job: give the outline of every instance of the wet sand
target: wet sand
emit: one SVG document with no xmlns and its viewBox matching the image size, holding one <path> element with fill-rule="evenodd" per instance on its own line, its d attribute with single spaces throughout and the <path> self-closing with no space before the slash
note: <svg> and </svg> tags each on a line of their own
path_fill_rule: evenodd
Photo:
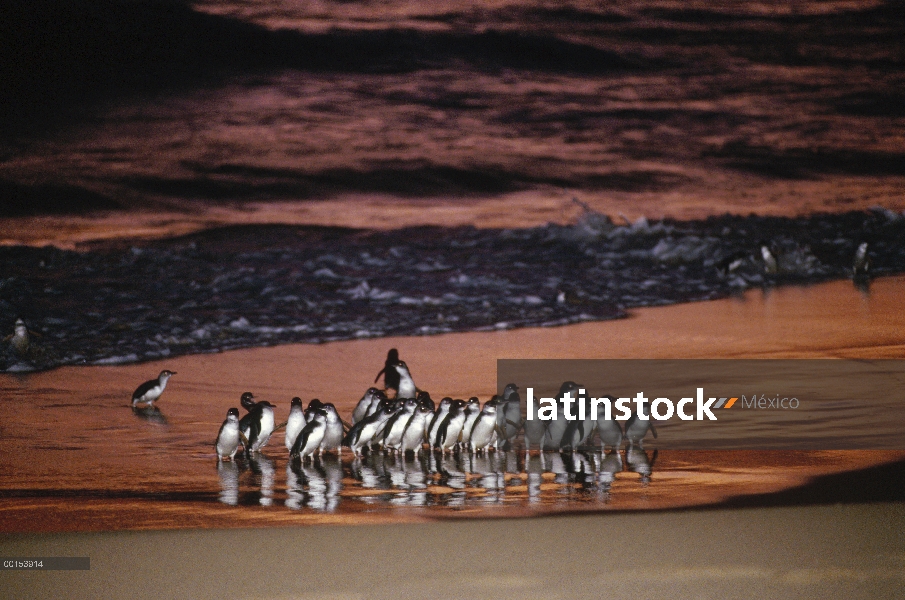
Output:
<svg viewBox="0 0 905 600">
<path fill-rule="evenodd" d="M 347 476 L 351 458 L 346 454 L 336 510 L 289 510 L 288 456 L 278 433 L 265 450 L 267 474 L 237 471 L 238 507 L 222 504 L 222 472 L 218 474 L 212 441 L 225 413 L 247 389 L 277 405 L 278 422 L 286 417 L 289 398 L 296 396 L 334 402 L 341 415 L 348 415 L 380 367 L 388 347 L 396 347 L 410 366 L 418 384 L 436 398 L 480 396 L 484 401 L 495 392 L 496 358 L 510 358 L 901 358 L 905 352 L 905 313 L 901 309 L 905 276 L 875 280 L 868 294 L 843 281 L 814 286 L 749 292 L 740 298 L 633 311 L 629 319 L 563 327 L 355 341 L 242 350 L 127 366 L 64 367 L 50 372 L 0 376 L 5 401 L 0 409 L 6 449 L 0 458 L 4 475 L 0 496 L 0 530 L 10 533 L 409 522 L 464 517 L 507 517 L 590 511 L 670 509 L 724 504 L 787 490 L 826 476 L 904 460 L 905 453 L 876 451 L 795 452 L 728 452 L 660 451 L 649 486 L 628 470 L 617 473 L 605 496 L 586 495 L 546 473 L 534 502 L 519 474 L 525 464 L 509 467 L 503 503 L 468 502 L 487 494 L 485 489 L 467 490 L 464 503 L 436 501 L 401 507 L 386 501 L 360 501 L 377 493 L 361 489 Z M 134 386 L 165 368 L 177 371 L 159 405 L 160 415 L 135 415 L 127 404 Z M 454 491 L 435 479 L 425 493 L 430 498 L 449 498 Z M 791 498 L 787 503 L 821 503 L 835 500 L 824 492 Z"/>
</svg>

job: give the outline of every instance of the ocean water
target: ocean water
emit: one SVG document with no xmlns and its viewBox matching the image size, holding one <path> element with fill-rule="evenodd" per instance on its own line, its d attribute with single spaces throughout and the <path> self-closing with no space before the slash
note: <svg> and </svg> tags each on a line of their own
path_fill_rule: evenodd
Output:
<svg viewBox="0 0 905 600">
<path fill-rule="evenodd" d="M 676 194 L 744 198 L 776 182 L 832 182 L 815 197 L 767 198 L 766 203 L 792 204 L 791 214 L 815 209 L 844 210 L 870 202 L 901 210 L 905 156 L 905 52 L 901 36 L 905 18 L 898 2 L 771 1 L 755 3 L 636 1 L 628 2 L 461 1 L 315 2 L 107 2 L 35 3 L 7 10 L 2 32 L 16 58 L 2 68 L 8 83 L 0 93 L 0 185 L 10 214 L 79 209 L 187 207 L 211 202 L 238 205 L 249 201 L 329 199 L 346 194 L 457 198 L 494 196 L 516 191 L 572 194 L 597 206 L 613 198 L 655 193 L 666 206 Z M 762 211 L 765 199 L 755 197 L 750 210 Z"/>
<path fill-rule="evenodd" d="M 34 370 L 65 364 L 115 364 L 256 345 L 551 325 L 622 317 L 628 308 L 723 297 L 754 286 L 811 282 L 850 276 L 858 244 L 867 242 L 872 274 L 902 272 L 905 181 L 904 13 L 896 2 L 765 2 L 752 5 L 698 2 L 272 2 L 38 3 L 7 10 L 0 33 L 20 60 L 5 62 L 0 100 L 0 214 L 25 216 L 113 209 L 201 214 L 217 205 L 241 211 L 251 203 L 335 201 L 348 197 L 416 199 L 423 210 L 499 198 L 513 215 L 535 208 L 532 198 L 557 196 L 579 216 L 568 223 L 521 229 L 442 227 L 376 232 L 324 228 L 232 227 L 156 242 L 118 242 L 71 251 L 15 247 L 0 251 L 0 332 L 10 333 L 18 317 L 36 334 L 29 349 L 0 348 L 0 370 Z M 689 198 L 699 198 L 711 219 L 622 218 L 612 207 L 641 203 L 661 215 L 679 214 Z M 808 214 L 809 219 L 723 216 L 725 199 L 747 214 Z M 767 266 L 761 247 L 776 256 L 776 269 Z"/>
</svg>

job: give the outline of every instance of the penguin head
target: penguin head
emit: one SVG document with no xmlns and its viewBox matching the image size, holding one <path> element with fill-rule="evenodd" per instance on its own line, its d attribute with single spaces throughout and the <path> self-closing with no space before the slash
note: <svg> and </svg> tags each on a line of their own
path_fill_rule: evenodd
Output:
<svg viewBox="0 0 905 600">
<path fill-rule="evenodd" d="M 397 361 L 393 366 L 400 375 L 410 376 L 408 368 L 404 361 Z"/>
<path fill-rule="evenodd" d="M 300 398 L 298 397 L 294 397 L 291 401 L 290 410 L 293 411 L 301 410 L 302 408 L 302 402 Z"/>
<path fill-rule="evenodd" d="M 420 405 L 428 406 L 432 412 L 435 408 L 435 405 L 428 392 L 424 391 L 419 391 L 417 395 L 417 399 Z"/>
<path fill-rule="evenodd" d="M 518 387 L 515 383 L 510 383 L 506 385 L 503 393 L 504 397 L 506 397 L 513 393 L 517 392 L 519 388 Z"/>
<path fill-rule="evenodd" d="M 318 399 L 314 397 L 309 403 L 305 410 L 306 418 L 314 411 L 319 410 L 325 405 Z"/>
<path fill-rule="evenodd" d="M 473 396 L 473 397 L 469 398 L 468 403 L 469 406 L 479 406 L 480 402 L 478 398 Z"/>
<path fill-rule="evenodd" d="M 392 364 L 399 363 L 399 354 L 397 349 L 391 348 L 388 352 L 386 361 Z"/>
<path fill-rule="evenodd" d="M 565 381 L 561 386 L 557 398 L 561 398 L 565 393 L 572 392 L 576 392 L 580 388 L 579 384 L 578 384 L 573 381 Z"/>
<path fill-rule="evenodd" d="M 419 404 L 419 400 L 412 398 L 405 400 L 404 405 L 403 403 L 403 408 L 409 411 L 414 410 Z"/>
<path fill-rule="evenodd" d="M 25 336 L 28 332 L 27 327 L 25 323 L 21 318 L 17 318 L 14 325 L 14 331 L 16 336 Z"/>
<path fill-rule="evenodd" d="M 168 370 L 164 370 L 159 373 L 158 379 L 163 382 L 167 381 L 171 376 L 176 374 L 176 372 L 173 372 Z"/>
<path fill-rule="evenodd" d="M 251 392 L 246 392 L 241 395 L 240 402 L 241 406 L 247 410 L 251 410 L 255 405 L 254 397 Z"/>
<path fill-rule="evenodd" d="M 227 411 L 227 420 L 231 422 L 237 422 L 239 417 L 239 413 L 238 409 L 233 407 Z"/>
</svg>

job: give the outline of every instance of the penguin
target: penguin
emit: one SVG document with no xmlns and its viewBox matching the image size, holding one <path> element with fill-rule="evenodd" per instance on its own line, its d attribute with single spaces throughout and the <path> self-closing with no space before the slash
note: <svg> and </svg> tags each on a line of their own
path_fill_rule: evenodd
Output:
<svg viewBox="0 0 905 600">
<path fill-rule="evenodd" d="M 302 406 L 302 400 L 298 397 L 294 397 L 291 401 L 289 416 L 286 423 L 285 436 L 285 443 L 287 450 L 291 450 L 299 434 L 307 423 Z"/>
<path fill-rule="evenodd" d="M 488 401 L 475 421 L 470 434 L 470 441 L 472 450 L 479 453 L 487 449 L 490 445 L 494 443 L 497 426 L 497 404 Z"/>
<path fill-rule="evenodd" d="M 227 412 L 226 420 L 222 424 L 219 430 L 215 445 L 219 461 L 232 460 L 238 449 L 240 439 L 239 426 L 239 412 L 237 408 L 230 408 Z"/>
<path fill-rule="evenodd" d="M 778 264 L 775 257 L 767 245 L 761 245 L 760 249 L 764 264 L 764 272 L 767 274 L 776 274 L 778 271 Z"/>
<path fill-rule="evenodd" d="M 414 398 L 409 398 L 404 403 L 402 409 L 396 412 L 388 421 L 384 429 L 383 438 L 384 447 L 394 451 L 401 445 L 403 434 L 407 428 L 410 420 L 414 415 L 420 403 Z"/>
<path fill-rule="evenodd" d="M 607 446 L 617 450 L 622 447 L 623 435 L 623 431 L 619 423 L 614 419 L 607 420 L 604 413 L 598 415 L 597 426 L 598 431 L 601 442 L 601 449 L 605 450 Z M 610 396 L 606 396 L 613 404 L 615 399 Z"/>
<path fill-rule="evenodd" d="M 419 403 L 427 405 L 432 412 L 436 409 L 435 405 L 428 392 L 422 390 L 418 392 L 416 397 Z"/>
<path fill-rule="evenodd" d="M 547 439 L 558 449 L 559 449 L 571 421 L 570 421 L 560 412 L 555 419 L 547 422 Z M 571 393 L 571 398 L 577 398 L 580 385 L 572 381 L 566 381 L 561 386 L 555 400 L 559 403 L 560 399 L 567 393 Z M 577 414 L 574 402 L 573 404 L 573 414 Z"/>
<path fill-rule="evenodd" d="M 3 339 L 9 342 L 15 352 L 23 357 L 29 351 L 31 344 L 31 335 L 40 336 L 36 333 L 30 332 L 25 323 L 21 318 L 17 318 L 14 324 L 14 332 Z"/>
<path fill-rule="evenodd" d="M 404 455 L 409 450 L 415 451 L 416 456 L 422 448 L 424 442 L 425 432 L 430 420 L 433 416 L 433 411 L 427 402 L 419 402 L 414 413 L 408 422 L 402 433 L 399 448 L 400 452 Z"/>
<path fill-rule="evenodd" d="M 852 273 L 854 279 L 868 277 L 870 265 L 870 258 L 868 254 L 868 242 L 861 242 L 856 251 L 853 262 Z"/>
<path fill-rule="evenodd" d="M 372 411 L 369 410 L 380 392 L 377 388 L 372 387 L 367 390 L 354 409 L 352 415 L 352 423 L 355 424 Z"/>
<path fill-rule="evenodd" d="M 374 381 L 375 384 L 383 374 L 384 378 L 384 388 L 398 390 L 400 383 L 400 373 L 395 369 L 395 365 L 401 362 L 399 359 L 398 349 L 392 348 L 388 352 L 384 367 L 377 375 Z"/>
<path fill-rule="evenodd" d="M 260 401 L 241 419 L 239 425 L 240 431 L 248 442 L 246 449 L 246 453 L 256 452 L 266 445 L 270 437 L 274 430 L 274 406 L 267 401 Z"/>
<path fill-rule="evenodd" d="M 437 429 L 436 436 L 432 443 L 434 448 L 439 448 L 444 456 L 459 440 L 465 421 L 464 407 L 465 403 L 461 400 L 456 400 L 451 404 L 449 412 Z"/>
<path fill-rule="evenodd" d="M 167 383 L 171 376 L 177 374 L 168 370 L 163 370 L 156 379 L 150 380 L 140 385 L 134 392 L 132 396 L 132 406 L 139 404 L 145 404 L 152 405 L 162 394 L 166 387 Z"/>
<path fill-rule="evenodd" d="M 316 398 L 313 398 L 309 403 L 305 410 L 305 414 L 306 418 L 309 418 L 309 414 L 315 410 L 323 408 L 324 404 L 323 402 Z"/>
<path fill-rule="evenodd" d="M 447 415 L 453 403 L 453 399 L 449 397 L 445 397 L 441 401 L 428 426 L 427 433 L 427 441 L 433 448 L 433 442 L 436 437 L 437 430 L 440 424 Z"/>
<path fill-rule="evenodd" d="M 576 418 L 568 422 L 560 443 L 560 450 L 571 451 L 580 447 L 592 436 L 595 429 L 599 424 L 591 418 L 589 401 L 586 394 L 582 394 L 581 389 L 584 388 L 579 388 L 576 401 L 573 406 L 573 414 Z M 585 419 L 581 420 L 577 418 L 580 414 L 580 404 L 584 404 Z"/>
<path fill-rule="evenodd" d="M 628 442 L 630 448 L 637 444 L 638 448 L 643 448 L 643 439 L 646 435 L 649 429 L 656 440 L 657 434 L 656 429 L 653 424 L 652 418 L 648 409 L 647 414 L 647 420 L 641 420 L 637 414 L 631 415 L 625 424 L 625 438 Z"/>
<path fill-rule="evenodd" d="M 405 362 L 399 361 L 393 365 L 399 376 L 399 385 L 398 383 L 396 398 L 400 398 L 404 399 L 409 398 L 415 398 L 417 395 L 417 388 L 412 378 L 409 370 Z"/>
<path fill-rule="evenodd" d="M 512 383 L 506 385 L 503 393 L 502 400 L 497 412 L 497 416 L 498 432 L 504 445 L 516 436 L 522 425 L 521 408 L 521 401 L 516 384 Z"/>
<path fill-rule="evenodd" d="M 461 438 L 461 442 L 465 447 L 469 447 L 471 430 L 475 422 L 481 411 L 480 403 L 478 397 L 471 397 L 468 401 L 464 409 L 465 418 Z"/>
<path fill-rule="evenodd" d="M 541 421 L 536 414 L 532 420 L 524 419 L 524 438 L 525 452 L 526 456 L 529 454 L 531 446 L 536 444 L 542 454 L 547 430 L 546 425 L 546 421 Z"/>
<path fill-rule="evenodd" d="M 256 406 L 256 402 L 252 393 L 250 392 L 244 392 L 240 398 L 240 404 L 246 411 L 250 411 Z"/>
<path fill-rule="evenodd" d="M 319 447 L 319 454 L 323 454 L 324 451 L 335 451 L 341 455 L 341 448 L 344 435 L 343 424 L 333 404 L 331 403 L 325 403 L 320 410 L 324 411 L 326 414 L 325 428 L 324 435 Z"/>
<path fill-rule="evenodd" d="M 367 416 L 353 426 L 342 440 L 342 444 L 350 448 L 355 456 L 361 456 L 361 449 L 371 443 L 377 432 L 394 413 L 392 407 L 388 404 L 384 404 L 374 413 Z"/>
<path fill-rule="evenodd" d="M 307 423 L 298 436 L 290 451 L 290 458 L 300 457 L 303 461 L 317 452 L 323 440 L 326 431 L 327 417 L 327 412 L 320 409 L 313 409 L 310 414 Z"/>
<path fill-rule="evenodd" d="M 748 254 L 742 251 L 738 251 L 729 255 L 720 261 L 716 266 L 718 274 L 723 277 L 730 275 L 743 266 L 748 259 Z"/>
</svg>

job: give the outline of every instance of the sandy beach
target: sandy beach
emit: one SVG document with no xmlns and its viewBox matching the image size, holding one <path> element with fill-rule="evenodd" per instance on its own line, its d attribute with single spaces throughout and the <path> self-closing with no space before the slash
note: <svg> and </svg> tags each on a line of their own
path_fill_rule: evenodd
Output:
<svg viewBox="0 0 905 600">
<path fill-rule="evenodd" d="M 247 389 L 277 405 L 277 420 L 283 420 L 292 396 L 334 402 L 341 415 L 348 415 L 378 369 L 388 348 L 398 347 L 421 387 L 436 396 L 489 398 L 496 390 L 496 358 L 900 358 L 905 350 L 905 314 L 900 309 L 905 277 L 875 280 L 867 294 L 846 282 L 749 292 L 738 298 L 633 311 L 628 319 L 563 327 L 282 346 L 182 357 L 162 362 L 123 366 L 63 367 L 49 372 L 1 376 L 5 402 L 0 417 L 9 436 L 2 461 L 5 474 L 0 525 L 5 532 L 87 531 L 339 523 L 408 522 L 447 518 L 539 515 L 563 512 L 683 508 L 718 504 L 805 485 L 814 478 L 903 460 L 905 453 L 884 451 L 728 452 L 662 451 L 650 485 L 640 485 L 637 473 L 618 473 L 605 501 L 478 506 L 460 510 L 452 506 L 393 508 L 391 504 L 356 504 L 351 480 L 346 479 L 338 511 L 289 511 L 282 475 L 288 456 L 277 435 L 266 450 L 277 482 L 271 482 L 267 506 L 227 506 L 215 500 L 220 490 L 212 442 L 224 414 Z M 138 418 L 127 405 L 134 384 L 165 368 L 176 372 L 155 418 Z M 260 493 L 262 481 L 244 475 L 238 489 Z M 524 500 L 525 490 L 516 485 L 509 492 Z M 434 493 L 451 492 L 440 485 Z"/>
</svg>

